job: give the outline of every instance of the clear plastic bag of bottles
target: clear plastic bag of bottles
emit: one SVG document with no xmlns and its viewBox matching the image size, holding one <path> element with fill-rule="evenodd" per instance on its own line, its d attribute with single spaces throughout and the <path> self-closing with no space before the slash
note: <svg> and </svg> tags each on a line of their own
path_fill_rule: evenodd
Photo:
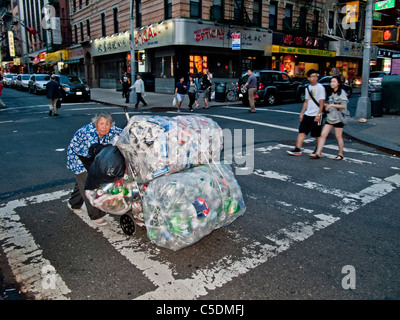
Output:
<svg viewBox="0 0 400 320">
<path fill-rule="evenodd" d="M 147 185 L 137 184 L 130 174 L 128 170 L 126 170 L 124 177 L 112 183 L 107 183 L 102 185 L 98 188 L 93 190 L 85 190 L 85 193 L 92 206 L 110 214 L 117 215 L 122 215 L 131 210 L 136 215 L 141 215 L 142 211 L 142 196 Z"/>
<path fill-rule="evenodd" d="M 157 178 L 151 182 L 144 193 L 143 202 L 143 215 L 147 231 L 148 238 L 157 245 L 176 251 L 191 245 L 195 243 L 216 229 L 227 225 L 245 213 L 246 208 L 240 187 L 237 182 L 230 166 L 226 164 L 200 166 L 175 174 Z"/>
<path fill-rule="evenodd" d="M 132 167 L 139 183 L 146 183 L 158 177 L 178 172 L 203 164 L 207 164 L 211 159 L 218 160 L 223 146 L 223 137 L 222 130 L 217 123 L 210 119 L 199 116 L 183 116 L 174 118 L 155 116 L 140 115 L 132 117 L 120 136 L 118 142 L 118 147 L 125 159 Z"/>
</svg>

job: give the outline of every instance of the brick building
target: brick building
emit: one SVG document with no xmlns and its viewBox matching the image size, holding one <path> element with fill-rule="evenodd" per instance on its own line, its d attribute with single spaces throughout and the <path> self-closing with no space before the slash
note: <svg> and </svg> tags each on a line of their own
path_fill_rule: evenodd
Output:
<svg viewBox="0 0 400 320">
<path fill-rule="evenodd" d="M 288 71 L 292 76 L 302 78 L 309 67 L 316 68 L 323 72 L 334 53 L 328 50 L 328 42 L 324 35 L 324 9 L 325 0 L 206 0 L 135 0 L 134 4 L 135 28 L 136 71 L 154 77 L 156 90 L 162 92 L 172 92 L 177 76 L 201 73 L 208 67 L 216 80 L 236 81 L 242 71 L 248 68 L 271 68 Z M 95 87 L 118 88 L 120 75 L 130 67 L 130 46 L 129 41 L 130 20 L 130 1 L 122 0 L 70 0 L 70 9 L 73 49 L 80 52 L 78 59 L 81 63 L 76 65 L 70 64 L 69 68 L 73 71 L 84 74 L 89 85 Z M 232 34 L 240 33 L 241 43 L 241 50 L 232 50 Z"/>
</svg>

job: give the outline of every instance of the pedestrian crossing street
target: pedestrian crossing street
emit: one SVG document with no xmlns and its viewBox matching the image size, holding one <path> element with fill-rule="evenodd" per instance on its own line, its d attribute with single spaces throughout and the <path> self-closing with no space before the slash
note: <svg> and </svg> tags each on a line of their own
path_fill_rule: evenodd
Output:
<svg viewBox="0 0 400 320">
<path fill-rule="evenodd" d="M 270 143 L 255 148 L 255 168 L 251 175 L 238 178 L 239 183 L 250 180 L 266 186 L 272 183 L 283 184 L 272 194 L 264 194 L 242 188 L 246 203 L 250 203 L 245 215 L 223 230 L 224 241 L 231 243 L 232 252 L 224 252 L 208 261 L 205 256 L 203 266 L 190 273 L 183 272 L 176 259 L 176 255 L 149 242 L 143 231 L 132 237 L 127 237 L 120 228 L 118 218 L 111 216 L 106 216 L 110 226 L 100 228 L 93 225 L 86 214 L 78 215 L 84 225 L 90 227 L 90 231 L 104 238 L 118 255 L 139 270 L 143 277 L 152 283 L 154 287 L 143 293 L 131 297 L 134 299 L 197 299 L 203 297 L 215 290 L 222 290 L 226 284 L 237 280 L 240 287 L 240 277 L 284 252 L 292 249 L 294 244 L 303 242 L 339 221 L 347 215 L 355 213 L 364 207 L 400 188 L 400 159 L 364 147 L 360 148 L 348 147 L 344 150 L 345 156 L 338 171 L 336 162 L 331 160 L 337 153 L 336 146 L 328 144 L 324 150 L 326 156 L 320 160 L 321 174 L 313 176 L 314 180 L 308 180 L 296 170 L 285 170 L 285 163 L 296 161 L 306 161 L 307 153 L 314 151 L 305 147 L 302 158 L 286 156 L 286 151 L 293 147 L 282 143 Z M 59 201 L 58 210 L 60 215 L 67 213 L 66 202 L 72 189 L 65 189 L 9 201 L 0 205 L 0 253 L 5 256 L 16 279 L 24 292 L 27 292 L 36 299 L 74 299 L 77 295 L 74 286 L 61 277 L 63 266 L 58 263 L 58 267 L 48 258 L 28 228 L 23 222 L 20 215 L 24 210 L 53 201 Z M 265 201 L 282 213 L 282 220 L 286 223 L 285 214 L 291 214 L 286 225 L 268 226 L 269 232 L 255 238 L 238 232 L 238 223 L 244 228 L 255 213 L 268 217 L 268 212 L 262 212 Z M 341 186 L 333 186 L 326 181 L 323 174 L 336 169 L 342 176 L 350 180 L 360 179 L 360 188 L 356 190 L 349 190 L 346 180 Z M 189 256 L 193 259 L 197 250 L 203 250 L 204 243 L 212 240 L 218 231 L 214 231 L 209 237 L 186 249 L 181 254 Z M 307 190 L 312 192 L 313 199 L 307 201 L 296 202 L 285 190 L 297 193 Z M 329 195 L 329 204 L 315 207 L 312 201 Z M 384 170 L 385 176 L 376 175 L 383 160 L 392 164 Z M 364 173 L 370 171 L 372 175 L 360 177 L 356 170 L 361 165 Z M 189 259 L 188 264 L 196 263 Z M 111 294 L 110 298 L 119 299 Z"/>
</svg>

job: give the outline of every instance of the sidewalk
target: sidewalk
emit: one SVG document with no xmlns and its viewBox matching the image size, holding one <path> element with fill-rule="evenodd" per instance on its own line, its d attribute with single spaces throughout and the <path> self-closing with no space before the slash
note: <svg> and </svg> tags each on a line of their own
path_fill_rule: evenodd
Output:
<svg viewBox="0 0 400 320">
<path fill-rule="evenodd" d="M 377 117 L 369 119 L 366 123 L 360 123 L 357 119 L 353 118 L 345 127 L 344 131 L 347 136 L 361 142 L 381 149 L 384 151 L 400 156 L 400 115 L 388 115 L 384 114 L 383 117 Z M 97 102 L 122 107 L 128 106 L 133 109 L 134 105 L 130 103 L 127 104 L 122 96 L 122 92 L 111 89 L 92 88 L 91 91 L 91 100 Z M 145 98 L 148 106 L 139 105 L 139 110 L 145 111 L 148 110 L 177 110 L 172 105 L 173 95 L 148 92 Z M 213 101 L 208 103 L 210 107 L 214 107 L 232 105 L 240 105 L 241 101 L 233 102 L 217 102 Z M 187 108 L 187 99 L 183 104 L 183 110 Z M 200 107 L 203 106 L 202 96 L 199 100 Z"/>
</svg>

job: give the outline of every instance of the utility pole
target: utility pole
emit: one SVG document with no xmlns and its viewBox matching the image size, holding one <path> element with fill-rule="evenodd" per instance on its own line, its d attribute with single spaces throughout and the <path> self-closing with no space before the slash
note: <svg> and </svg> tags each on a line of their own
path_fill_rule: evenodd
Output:
<svg viewBox="0 0 400 320">
<path fill-rule="evenodd" d="M 355 117 L 360 118 L 371 118 L 371 104 L 370 100 L 368 96 L 369 80 L 370 67 L 371 45 L 372 34 L 373 14 L 373 8 L 374 0 L 367 0 L 366 13 L 365 27 L 364 42 L 363 57 L 362 80 L 361 95 L 358 100 Z"/>
<path fill-rule="evenodd" d="M 134 28 L 134 0 L 130 0 L 130 40 L 131 60 L 131 85 L 133 85 L 135 81 L 135 49 Z M 130 91 L 130 97 L 129 101 L 132 103 L 136 103 L 136 92 L 134 89 Z"/>
</svg>

